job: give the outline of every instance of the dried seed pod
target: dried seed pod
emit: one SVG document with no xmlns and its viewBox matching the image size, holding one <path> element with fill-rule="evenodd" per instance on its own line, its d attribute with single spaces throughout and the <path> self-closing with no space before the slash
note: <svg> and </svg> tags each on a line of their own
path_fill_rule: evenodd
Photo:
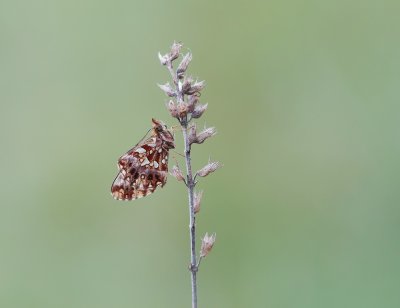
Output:
<svg viewBox="0 0 400 308">
<path fill-rule="evenodd" d="M 208 102 L 207 104 L 201 105 L 202 104 L 197 104 L 193 112 L 192 113 L 192 118 L 200 118 L 202 115 L 206 110 L 208 106 Z"/>
<path fill-rule="evenodd" d="M 189 144 L 191 144 L 195 142 L 196 142 L 197 138 L 197 130 L 196 123 L 192 123 L 190 127 L 189 128 L 188 138 Z"/>
<path fill-rule="evenodd" d="M 167 83 L 163 85 L 158 84 L 158 86 L 159 86 L 161 90 L 163 90 L 166 95 L 170 97 L 174 97 L 176 96 L 176 92 L 174 90 L 170 85 L 171 84 Z"/>
<path fill-rule="evenodd" d="M 194 213 L 197 214 L 200 210 L 201 203 L 203 192 L 204 191 L 198 191 L 200 192 L 195 192 L 194 195 Z"/>
<path fill-rule="evenodd" d="M 182 118 L 186 117 L 186 116 L 188 112 L 188 107 L 186 103 L 182 102 L 180 102 L 177 107 L 178 109 L 178 113 L 180 118 Z"/>
<path fill-rule="evenodd" d="M 206 257 L 211 251 L 214 245 L 216 238 L 216 233 L 213 233 L 210 237 L 207 232 L 203 237 L 200 253 L 200 257 Z"/>
<path fill-rule="evenodd" d="M 179 167 L 180 166 L 174 165 L 172 169 L 170 174 L 175 177 L 178 181 L 184 181 L 184 177 L 182 172 Z"/>
<path fill-rule="evenodd" d="M 175 118 L 179 118 L 178 108 L 177 107 L 173 101 L 171 99 L 166 105 L 169 112 L 170 112 L 171 116 Z"/>
<path fill-rule="evenodd" d="M 161 55 L 160 51 L 158 54 L 158 55 L 160 62 L 162 65 L 166 65 L 166 62 L 167 64 L 169 58 L 168 55 Z"/>
<path fill-rule="evenodd" d="M 171 50 L 169 54 L 169 59 L 171 62 L 178 58 L 179 56 L 182 45 L 182 44 L 174 42 L 172 46 L 171 45 Z"/>
<path fill-rule="evenodd" d="M 197 95 L 189 95 L 188 98 L 188 111 L 189 113 L 193 113 L 193 112 L 195 108 L 197 103 L 198 103 L 199 99 Z"/>
<path fill-rule="evenodd" d="M 197 175 L 201 177 L 205 177 L 211 173 L 215 171 L 222 166 L 220 162 L 209 162 L 208 164 L 198 171 L 197 170 Z"/>
<path fill-rule="evenodd" d="M 181 62 L 178 67 L 176 72 L 179 79 L 181 79 L 184 77 L 184 73 L 185 73 L 188 67 L 188 66 L 192 59 L 192 55 L 190 52 L 186 54 Z"/>
<path fill-rule="evenodd" d="M 189 95 L 190 95 L 201 92 L 201 90 L 203 90 L 205 86 L 205 81 L 199 81 L 201 82 L 196 81 L 195 83 L 191 85 L 190 89 L 185 93 Z"/>
<path fill-rule="evenodd" d="M 193 79 L 190 77 L 188 77 L 184 79 L 182 83 L 181 90 L 184 94 L 187 94 L 188 91 L 190 91 L 192 82 L 193 82 Z"/>
<path fill-rule="evenodd" d="M 197 137 L 195 142 L 194 143 L 200 144 L 204 142 L 207 139 L 213 136 L 217 133 L 215 127 L 208 127 L 210 128 L 205 128 L 204 130 L 197 134 Z"/>
</svg>

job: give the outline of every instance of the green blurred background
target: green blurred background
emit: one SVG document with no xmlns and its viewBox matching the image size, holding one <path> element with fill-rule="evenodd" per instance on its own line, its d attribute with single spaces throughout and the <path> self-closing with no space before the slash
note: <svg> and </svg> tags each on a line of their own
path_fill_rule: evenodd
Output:
<svg viewBox="0 0 400 308">
<path fill-rule="evenodd" d="M 175 1 L 20 1 L 2 0 L 0 4 L 0 121 L 1 128 L 0 297 L 0 307 L 190 307 L 188 216 L 185 188 L 171 177 L 165 188 L 144 199 L 129 203 L 115 202 L 109 194 L 110 185 L 116 174 L 116 159 L 140 139 L 150 126 L 152 116 L 175 126 L 164 107 L 166 98 L 155 84 L 168 81 L 168 72 L 159 63 L 157 51 L 167 52 L 173 40 L 181 41 L 195 54 L 189 72 L 208 83 L 201 100 L 210 104 L 199 125 L 217 126 L 219 134 L 201 146 L 195 146 L 193 157 L 196 170 L 210 158 L 224 162 L 224 168 L 200 182 L 199 188 L 205 190 L 201 214 L 198 218 L 198 239 L 206 232 L 217 232 L 217 243 L 212 253 L 202 264 L 199 275 L 199 307 L 400 307 L 400 236 L 399 183 L 400 126 L 399 85 L 400 78 L 399 1 L 393 1 Z M 178 151 L 182 153 L 182 142 L 177 134 Z"/>
</svg>

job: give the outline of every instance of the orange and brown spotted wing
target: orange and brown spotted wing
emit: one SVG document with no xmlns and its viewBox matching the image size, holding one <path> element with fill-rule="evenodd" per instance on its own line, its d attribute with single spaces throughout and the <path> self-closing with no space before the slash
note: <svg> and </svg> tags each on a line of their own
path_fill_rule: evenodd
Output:
<svg viewBox="0 0 400 308">
<path fill-rule="evenodd" d="M 140 171 L 133 176 L 120 171 L 113 183 L 111 190 L 113 197 L 118 200 L 132 200 L 147 196 L 155 191 L 158 186 L 163 186 L 166 182 L 167 173 L 159 171 L 147 169 Z"/>
<path fill-rule="evenodd" d="M 148 195 L 154 192 L 158 186 L 164 186 L 167 180 L 168 168 L 168 150 L 166 150 L 161 146 L 162 142 L 159 138 L 153 137 L 130 150 L 118 160 L 118 164 L 119 172 L 112 185 L 111 192 L 114 198 L 118 200 L 134 200 Z"/>
</svg>

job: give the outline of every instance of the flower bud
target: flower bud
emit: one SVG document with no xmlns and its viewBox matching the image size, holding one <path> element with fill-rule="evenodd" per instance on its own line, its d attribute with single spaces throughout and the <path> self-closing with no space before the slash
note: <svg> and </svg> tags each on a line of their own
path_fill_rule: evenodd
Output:
<svg viewBox="0 0 400 308">
<path fill-rule="evenodd" d="M 174 165 L 172 169 L 170 174 L 175 177 L 178 181 L 183 181 L 184 179 L 184 177 L 181 170 L 180 170 L 179 166 Z"/>
<path fill-rule="evenodd" d="M 208 104 L 203 104 L 205 105 L 197 104 L 192 114 L 192 118 L 200 118 L 202 115 L 206 110 L 208 106 Z"/>
<path fill-rule="evenodd" d="M 176 94 L 172 87 L 171 87 L 169 83 L 167 83 L 163 85 L 158 84 L 158 85 L 164 92 L 167 96 L 172 97 L 176 96 Z"/>
<path fill-rule="evenodd" d="M 208 164 L 198 171 L 197 170 L 197 175 L 203 177 L 205 177 L 211 173 L 215 171 L 222 166 L 221 163 L 217 162 L 209 162 Z"/>
<path fill-rule="evenodd" d="M 216 234 L 214 232 L 210 237 L 207 232 L 203 237 L 202 241 L 200 253 L 200 257 L 206 257 L 211 251 L 215 242 L 216 238 Z"/>
</svg>

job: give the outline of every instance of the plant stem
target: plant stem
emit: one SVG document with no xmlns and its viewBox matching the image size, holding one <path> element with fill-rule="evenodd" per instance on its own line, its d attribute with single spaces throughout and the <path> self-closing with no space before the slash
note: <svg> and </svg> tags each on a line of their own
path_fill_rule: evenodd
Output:
<svg viewBox="0 0 400 308">
<path fill-rule="evenodd" d="M 192 308 L 197 308 L 197 283 L 196 279 L 197 274 L 198 266 L 196 259 L 196 248 L 195 243 L 196 227 L 195 223 L 194 202 L 194 188 L 195 184 L 193 178 L 191 163 L 191 148 L 188 137 L 187 128 L 188 123 L 186 118 L 181 124 L 182 128 L 184 141 L 185 145 L 185 157 L 187 176 L 188 197 L 189 201 L 189 217 L 190 215 L 189 223 L 190 239 L 191 261 L 189 269 L 191 273 L 192 300 Z"/>
<path fill-rule="evenodd" d="M 191 254 L 190 263 L 189 269 L 191 273 L 191 282 L 192 304 L 192 308 L 197 308 L 197 273 L 199 264 L 196 260 L 196 231 L 194 207 L 194 188 L 196 184 L 194 180 L 193 175 L 191 163 L 191 146 L 189 142 L 188 133 L 188 125 L 189 121 L 187 115 L 182 119 L 180 119 L 180 122 L 183 134 L 185 151 L 185 159 L 187 175 L 186 185 L 188 189 L 189 213 L 189 222 L 190 244 L 190 250 Z M 178 103 L 184 103 L 185 99 L 185 96 L 181 89 L 180 84 L 178 80 L 177 75 L 172 66 L 172 62 L 168 62 L 166 65 L 170 73 L 174 83 L 175 87 L 176 99 Z"/>
</svg>

